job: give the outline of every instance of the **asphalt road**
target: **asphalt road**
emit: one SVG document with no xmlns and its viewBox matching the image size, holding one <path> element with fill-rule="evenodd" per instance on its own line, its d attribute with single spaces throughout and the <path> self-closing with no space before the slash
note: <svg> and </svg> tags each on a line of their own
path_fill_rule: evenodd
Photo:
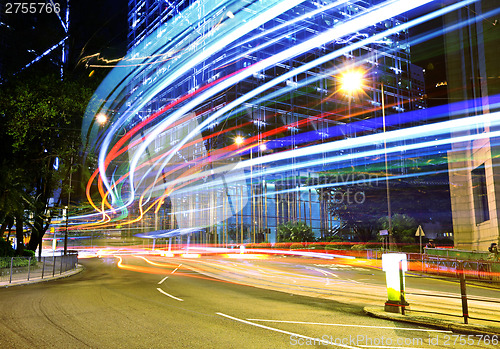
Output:
<svg viewBox="0 0 500 349">
<path fill-rule="evenodd" d="M 122 256 L 120 263 L 116 258 L 90 259 L 82 261 L 86 269 L 81 273 L 66 279 L 31 285 L 0 289 L 0 348 L 269 348 L 324 347 L 333 348 L 432 348 L 453 347 L 453 333 L 368 317 L 363 313 L 361 304 L 302 296 L 288 292 L 280 292 L 215 280 L 195 271 L 187 265 L 203 266 L 204 260 L 150 258 L 144 259 L 132 256 Z M 205 262 L 224 264 L 220 260 L 212 259 Z M 483 345 L 466 346 L 492 348 Z"/>
</svg>

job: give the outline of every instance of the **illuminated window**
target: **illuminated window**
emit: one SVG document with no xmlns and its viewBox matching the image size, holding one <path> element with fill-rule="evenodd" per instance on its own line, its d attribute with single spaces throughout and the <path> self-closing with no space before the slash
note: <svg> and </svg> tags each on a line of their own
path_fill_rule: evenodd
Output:
<svg viewBox="0 0 500 349">
<path fill-rule="evenodd" d="M 479 224 L 490 219 L 489 212 L 487 189 L 486 181 L 485 168 L 484 164 L 483 164 L 472 171 L 472 182 L 473 188 L 474 206 L 475 212 L 476 224 Z"/>
</svg>

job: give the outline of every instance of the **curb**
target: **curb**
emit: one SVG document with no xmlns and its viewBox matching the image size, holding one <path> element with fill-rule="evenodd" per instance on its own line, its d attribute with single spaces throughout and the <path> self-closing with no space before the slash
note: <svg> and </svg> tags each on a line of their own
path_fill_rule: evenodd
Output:
<svg viewBox="0 0 500 349">
<path fill-rule="evenodd" d="M 6 288 L 18 286 L 23 286 L 38 283 L 51 281 L 66 278 L 80 273 L 85 269 L 83 265 L 79 264 L 78 264 L 76 269 L 66 272 L 62 274 L 49 277 L 43 279 L 39 278 L 31 280 L 26 280 L 12 283 L 8 283 L 3 285 L 0 284 L 0 288 Z"/>
<path fill-rule="evenodd" d="M 370 316 L 390 320 L 416 324 L 439 329 L 451 331 L 457 333 L 487 335 L 491 336 L 493 335 L 500 336 L 500 327 L 487 326 L 474 324 L 462 324 L 447 320 L 443 320 L 424 316 L 404 315 L 397 313 L 384 312 L 383 307 L 364 307 L 363 311 Z"/>
</svg>

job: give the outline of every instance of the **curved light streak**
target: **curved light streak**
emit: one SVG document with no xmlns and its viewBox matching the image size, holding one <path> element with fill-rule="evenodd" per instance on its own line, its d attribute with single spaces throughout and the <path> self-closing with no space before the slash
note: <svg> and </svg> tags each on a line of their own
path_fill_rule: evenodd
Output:
<svg viewBox="0 0 500 349">
<path fill-rule="evenodd" d="M 305 134 L 302 141 L 306 147 L 238 162 L 226 167 L 204 170 L 203 167 L 230 156 L 248 154 L 250 149 L 258 146 L 257 138 L 248 139 L 244 148 L 228 147 L 226 157 L 207 154 L 194 159 L 191 169 L 173 179 L 167 178 L 163 170 L 173 175 L 185 165 L 171 164 L 174 155 L 199 138 L 198 143 L 209 138 L 199 136 L 215 122 L 222 122 L 245 109 L 244 103 L 275 86 L 301 73 L 365 45 L 379 41 L 385 37 L 474 2 L 470 0 L 457 3 L 354 43 L 303 65 L 267 82 L 214 112 L 166 152 L 144 161 L 144 156 L 153 142 L 166 130 L 171 130 L 185 119 L 189 119 L 188 113 L 205 101 L 250 76 L 287 59 L 297 56 L 328 42 L 334 37 L 339 38 L 355 32 L 380 21 L 430 2 L 425 0 L 408 2 L 392 0 L 363 13 L 320 34 L 264 60 L 210 82 L 172 102 L 135 125 L 127 126 L 131 119 L 159 93 L 198 64 L 252 30 L 302 1 L 273 2 L 267 10 L 253 17 L 246 17 L 236 11 L 236 19 L 249 21 L 233 30 L 222 31 L 222 26 L 230 23 L 229 18 L 219 23 L 210 32 L 193 40 L 208 39 L 205 51 L 185 59 L 180 59 L 189 52 L 189 45 L 176 52 L 177 56 L 175 62 L 170 62 L 172 71 L 163 77 L 158 77 L 152 86 L 132 86 L 136 89 L 129 96 L 130 106 L 122 95 L 128 85 L 140 74 L 152 70 L 144 66 L 121 68 L 120 72 L 115 71 L 103 83 L 95 96 L 108 96 L 103 100 L 89 106 L 85 126 L 82 132 L 90 145 L 100 145 L 99 168 L 92 176 L 86 189 L 91 204 L 99 213 L 74 217 L 83 218 L 101 215 L 102 219 L 94 224 L 104 225 L 112 224 L 118 212 L 124 215 L 130 205 L 138 199 L 140 215 L 120 224 L 129 224 L 138 220 L 156 205 L 158 210 L 164 198 L 174 192 L 180 194 L 195 190 L 201 191 L 285 171 L 318 167 L 356 158 L 369 157 L 373 158 L 382 154 L 381 150 L 367 150 L 344 156 L 331 156 L 325 160 L 307 160 L 311 155 L 347 149 L 367 147 L 386 138 L 389 143 L 404 140 L 423 138 L 433 135 L 446 135 L 442 125 L 454 130 L 466 130 L 474 122 L 442 124 L 388 132 L 384 135 L 371 135 L 349 140 L 326 143 L 320 145 L 309 145 Z M 390 147 L 386 150 L 390 154 L 427 147 L 445 146 L 457 141 L 496 136 L 497 132 L 452 139 L 424 140 L 409 145 Z M 165 52 L 171 52 L 177 47 L 163 39 L 148 45 L 146 39 L 140 47 L 145 53 L 143 60 L 153 65 L 163 60 Z M 105 112 L 115 109 L 118 105 L 114 119 L 101 138 L 96 135 L 92 120 L 98 110 Z M 136 147 L 127 173 L 106 174 L 112 161 L 127 153 L 132 147 Z M 306 17 L 315 15 L 345 2 L 337 2 L 312 11 L 272 29 L 269 34 Z M 101 204 L 93 204 L 91 197 L 91 185 L 96 179 L 102 200 Z M 221 180 L 213 180 L 204 185 L 196 182 L 210 175 L 225 173 L 226 183 L 222 184 Z M 235 171 L 274 163 L 274 168 L 261 169 L 250 174 Z M 219 66 L 226 65 L 245 56 L 244 54 L 223 59 Z M 295 88 L 291 86 L 272 93 L 273 97 Z M 498 124 L 498 114 L 488 116 L 493 126 Z M 316 77 L 298 82 L 299 87 L 322 77 Z M 129 185 L 128 197 L 123 197 L 122 192 L 125 182 Z M 288 158 L 300 161 L 292 166 L 286 163 Z M 258 34 L 243 42 L 250 42 L 265 34 Z M 137 187 L 144 185 L 144 192 L 136 192 Z M 285 37 L 279 34 L 271 43 Z M 125 135 L 117 139 L 125 126 Z M 245 54 L 253 52 L 256 48 L 251 48 Z M 377 120 L 372 118 L 371 122 L 376 124 Z M 116 165 L 111 171 L 118 171 Z"/>
</svg>

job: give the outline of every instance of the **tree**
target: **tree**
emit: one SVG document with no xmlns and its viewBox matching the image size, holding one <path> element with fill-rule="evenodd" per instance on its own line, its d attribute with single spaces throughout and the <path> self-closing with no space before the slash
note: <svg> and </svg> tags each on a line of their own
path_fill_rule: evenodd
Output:
<svg viewBox="0 0 500 349">
<path fill-rule="evenodd" d="M 20 222 L 16 226 L 16 233 L 17 249 L 19 253 L 22 253 L 23 247 L 23 239 L 24 235 L 23 226 L 24 210 L 29 201 L 29 197 L 25 192 L 26 176 L 20 169 L 8 167 L 8 163 L 4 160 L 1 167 L 2 171 L 2 175 L 0 178 L 0 220 L 1 218 L 0 235 L 3 237 L 5 231 L 8 227 L 10 236 L 11 229 L 15 222 L 16 221 Z"/>
<path fill-rule="evenodd" d="M 290 221 L 279 225 L 277 229 L 279 242 L 311 242 L 315 240 L 314 235 L 312 228 L 302 221 Z"/>
<path fill-rule="evenodd" d="M 381 223 L 380 219 L 387 216 L 387 193 L 385 180 L 377 180 L 384 177 L 375 173 L 356 172 L 352 171 L 344 174 L 330 174 L 322 179 L 320 183 L 332 183 L 332 186 L 317 191 L 323 194 L 323 199 L 327 201 L 329 213 L 339 219 L 340 223 L 339 231 L 353 233 L 359 241 L 369 241 L 374 239 L 380 228 Z M 416 218 L 420 222 L 440 222 L 445 230 L 451 229 L 451 206 L 448 180 L 446 174 L 432 176 L 394 179 L 390 181 L 390 193 L 392 213 L 404 215 Z"/>
<path fill-rule="evenodd" d="M 373 239 L 379 227 L 379 219 L 386 213 L 384 208 L 386 204 L 383 199 L 382 192 L 385 194 L 385 189 L 381 187 L 372 187 L 356 185 L 346 185 L 327 188 L 323 190 L 323 195 L 328 204 L 329 213 L 335 217 L 339 218 L 340 223 L 338 235 L 344 235 L 347 233 L 353 233 L 359 241 L 367 242 Z"/>
<path fill-rule="evenodd" d="M 2 134 L 4 140 L 0 164 L 3 173 L 22 170 L 23 176 L 17 175 L 11 182 L 19 182 L 16 188 L 3 198 L 0 215 L 4 222 L 6 217 L 13 216 L 6 207 L 15 207 L 15 215 L 17 233 L 22 235 L 25 224 L 32 228 L 28 249 L 34 250 L 41 245 L 42 239 L 50 224 L 49 203 L 58 188 L 63 190 L 59 193 L 68 193 L 69 187 L 68 179 L 70 171 L 75 171 L 74 160 L 78 157 L 79 139 L 82 118 L 88 101 L 92 94 L 92 90 L 76 79 L 67 78 L 63 82 L 55 75 L 45 75 L 43 76 L 32 76 L 10 81 L 0 87 L 0 110 Z M 57 201 L 61 205 L 61 194 Z M 21 251 L 23 246 L 17 245 Z"/>
<path fill-rule="evenodd" d="M 392 227 L 393 237 L 396 243 L 411 243 L 415 242 L 415 235 L 418 225 L 415 219 L 407 215 L 403 214 L 393 214 L 392 217 Z M 389 224 L 388 220 L 388 216 L 382 217 L 379 221 L 380 227 L 383 229 L 388 229 Z"/>
</svg>

